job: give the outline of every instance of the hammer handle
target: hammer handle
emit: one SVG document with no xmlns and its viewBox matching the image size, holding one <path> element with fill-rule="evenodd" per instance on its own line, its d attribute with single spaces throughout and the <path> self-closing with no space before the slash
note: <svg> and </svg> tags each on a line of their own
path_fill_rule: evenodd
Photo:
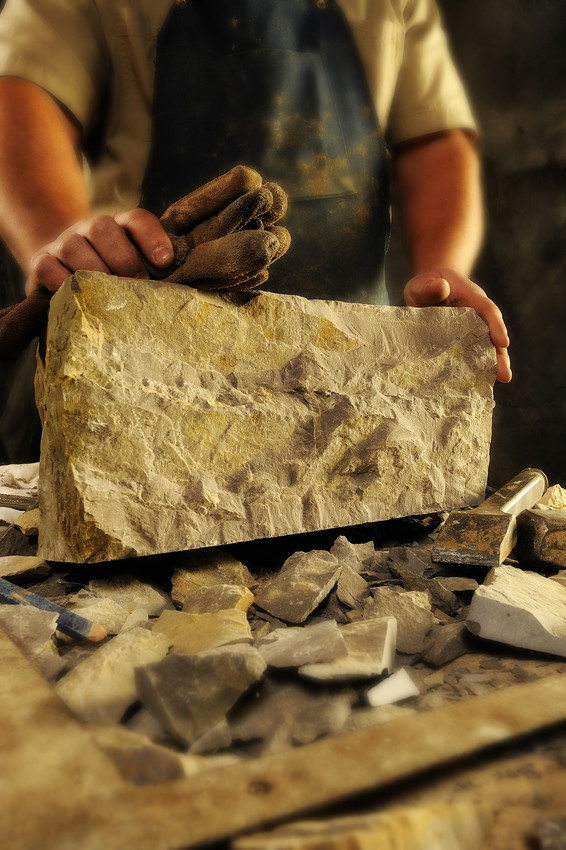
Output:
<svg viewBox="0 0 566 850">
<path fill-rule="evenodd" d="M 523 470 L 500 489 L 473 510 L 478 513 L 492 513 L 498 511 L 515 517 L 525 509 L 531 508 L 541 498 L 548 486 L 548 480 L 544 472 L 535 468 L 527 468 Z"/>
</svg>

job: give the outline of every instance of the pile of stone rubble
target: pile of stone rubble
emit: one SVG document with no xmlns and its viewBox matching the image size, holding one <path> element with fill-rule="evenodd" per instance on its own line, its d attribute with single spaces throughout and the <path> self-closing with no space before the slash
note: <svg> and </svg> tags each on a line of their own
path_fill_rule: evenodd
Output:
<svg viewBox="0 0 566 850">
<path fill-rule="evenodd" d="M 443 566 L 430 560 L 433 543 L 445 513 L 318 533 L 92 566 L 48 563 L 36 557 L 37 510 L 4 515 L 0 552 L 0 576 L 105 627 L 109 637 L 97 644 L 70 638 L 57 630 L 57 614 L 25 605 L 0 605 L 0 622 L 78 718 L 89 723 L 97 740 L 127 778 L 136 783 L 159 782 L 222 764 L 284 750 L 326 736 L 379 724 L 396 717 L 544 675 L 552 656 L 566 657 L 566 571 L 547 563 L 538 565 L 544 574 L 519 569 L 512 559 L 491 571 Z M 520 660 L 501 651 L 503 643 L 539 651 Z M 560 488 L 551 488 L 546 503 L 562 495 Z M 566 673 L 565 662 L 552 667 Z M 481 635 L 500 642 L 486 644 Z"/>
</svg>

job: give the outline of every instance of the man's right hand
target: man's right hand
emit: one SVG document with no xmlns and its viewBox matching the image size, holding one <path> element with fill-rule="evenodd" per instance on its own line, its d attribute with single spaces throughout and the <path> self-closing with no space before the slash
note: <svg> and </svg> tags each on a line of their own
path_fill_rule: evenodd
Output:
<svg viewBox="0 0 566 850">
<path fill-rule="evenodd" d="M 173 263 L 174 257 L 171 242 L 157 217 L 141 207 L 112 215 L 101 215 L 79 221 L 65 230 L 53 241 L 40 248 L 31 258 L 29 275 L 26 284 L 26 291 L 28 295 L 36 289 L 43 288 L 56 292 L 68 276 L 79 269 L 97 271 L 125 277 L 147 279 L 149 275 L 142 257 L 156 267 L 165 269 Z"/>
</svg>

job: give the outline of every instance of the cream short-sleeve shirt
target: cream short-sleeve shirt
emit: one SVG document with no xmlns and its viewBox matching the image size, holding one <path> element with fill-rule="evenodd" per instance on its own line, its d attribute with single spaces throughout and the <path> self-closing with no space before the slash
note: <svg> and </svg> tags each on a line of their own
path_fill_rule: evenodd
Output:
<svg viewBox="0 0 566 850">
<path fill-rule="evenodd" d="M 136 207 L 150 145 L 153 71 L 157 34 L 171 5 L 171 0 L 8 0 L 0 16 L 0 76 L 19 76 L 42 87 L 71 113 L 86 135 L 104 120 L 104 139 L 102 150 L 89 174 L 93 211 L 98 212 Z M 457 128 L 475 130 L 475 124 L 464 89 L 453 64 L 435 0 L 338 0 L 354 33 L 367 74 L 378 117 L 390 145 L 435 132 Z"/>
</svg>

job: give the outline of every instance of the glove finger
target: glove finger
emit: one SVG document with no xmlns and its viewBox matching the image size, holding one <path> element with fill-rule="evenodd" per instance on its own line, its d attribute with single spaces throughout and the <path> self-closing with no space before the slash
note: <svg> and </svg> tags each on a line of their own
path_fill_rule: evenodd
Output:
<svg viewBox="0 0 566 850">
<path fill-rule="evenodd" d="M 262 179 L 258 172 L 248 167 L 239 165 L 235 167 L 228 172 L 203 185 L 174 203 L 161 215 L 161 223 L 169 235 L 186 233 L 198 224 L 216 214 L 237 198 L 249 191 L 262 185 Z"/>
<path fill-rule="evenodd" d="M 254 275 L 269 264 L 280 248 L 278 239 L 275 234 L 262 230 L 245 231 L 227 235 L 216 240 L 202 243 L 190 252 L 185 262 L 166 279 L 172 282 L 192 284 L 192 281 L 208 278 L 220 278 L 228 280 L 240 280 L 245 276 Z"/>
<path fill-rule="evenodd" d="M 243 276 L 241 280 L 221 278 L 211 278 L 194 281 L 190 284 L 194 289 L 209 290 L 246 290 L 258 287 L 268 279 L 268 273 L 267 269 L 262 269 L 254 275 L 250 276 Z"/>
<path fill-rule="evenodd" d="M 248 192 L 234 201 L 216 215 L 194 228 L 187 238 L 187 244 L 195 246 L 204 242 L 213 240 L 245 228 L 256 219 L 263 220 L 273 203 L 273 197 L 270 190 L 263 186 Z"/>
<path fill-rule="evenodd" d="M 274 223 L 284 216 L 287 211 L 288 201 L 286 194 L 279 184 L 271 182 L 263 183 L 264 188 L 268 189 L 271 193 L 273 199 L 270 209 L 266 212 L 262 218 L 264 225 L 266 226 Z"/>
<path fill-rule="evenodd" d="M 291 245 L 291 236 L 288 230 L 284 227 L 275 225 L 276 226 L 269 226 L 265 228 L 266 232 L 269 232 L 276 236 L 279 246 L 272 258 L 271 263 L 277 261 L 280 257 L 284 255 Z"/>
</svg>

